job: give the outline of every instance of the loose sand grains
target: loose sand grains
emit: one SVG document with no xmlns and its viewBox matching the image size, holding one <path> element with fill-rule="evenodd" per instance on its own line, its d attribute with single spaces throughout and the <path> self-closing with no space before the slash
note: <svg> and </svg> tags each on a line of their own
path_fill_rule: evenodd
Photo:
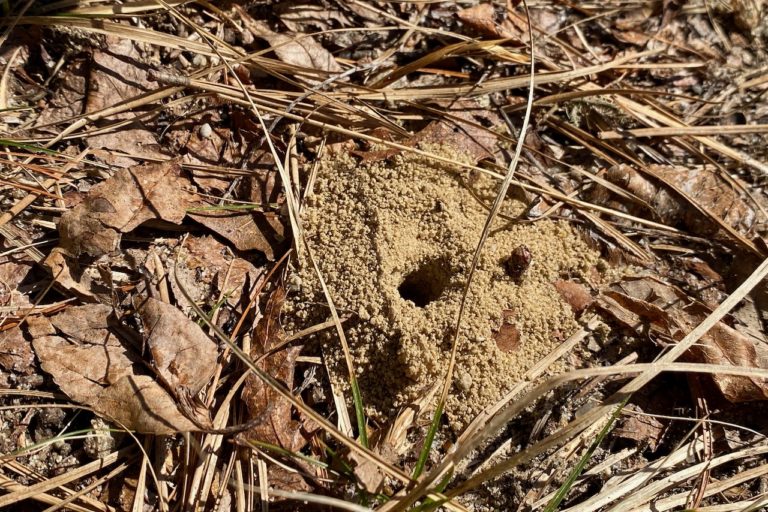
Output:
<svg viewBox="0 0 768 512">
<path fill-rule="evenodd" d="M 443 377 L 449 358 L 452 335 L 466 274 L 488 213 L 484 204 L 491 204 L 498 182 L 485 177 L 475 178 L 470 191 L 468 172 L 416 156 L 398 155 L 388 160 L 362 164 L 345 155 L 322 160 L 314 191 L 303 213 L 303 229 L 340 314 L 351 315 L 344 325 L 368 414 L 382 420 L 393 417 L 397 410 L 413 401 Z M 597 262 L 598 256 L 566 222 L 545 220 L 517 225 L 501 218 L 495 222 L 473 279 L 472 290 L 461 331 L 455 378 L 446 410 L 453 429 L 461 429 L 481 410 L 492 403 L 521 378 L 523 373 L 577 327 L 572 313 L 551 283 L 562 276 L 581 275 Z M 325 321 L 330 314 L 310 264 L 299 270 L 302 286 L 287 304 L 286 327 L 294 331 Z M 345 389 L 348 377 L 339 341 L 333 329 L 316 336 L 323 345 L 334 382 Z M 517 280 L 509 276 L 504 263 L 520 244 L 528 247 L 533 259 L 530 268 Z M 504 321 L 513 324 L 519 343 L 497 343 L 498 333 Z M 504 211 L 510 214 L 519 213 L 525 205 L 510 199 Z M 460 160 L 449 148 L 429 149 Z"/>
</svg>

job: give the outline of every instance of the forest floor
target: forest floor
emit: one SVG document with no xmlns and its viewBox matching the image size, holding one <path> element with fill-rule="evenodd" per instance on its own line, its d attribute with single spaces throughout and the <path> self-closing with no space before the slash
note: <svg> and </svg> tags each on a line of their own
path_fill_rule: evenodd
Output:
<svg viewBox="0 0 768 512">
<path fill-rule="evenodd" d="M 261 2 L 32 0 L 0 3 L 0 490 L 0 508 L 85 511 L 270 510 L 493 511 L 759 510 L 768 506 L 768 243 L 768 51 L 768 12 L 762 0 L 562 2 L 410 2 L 265 0 Z"/>
</svg>

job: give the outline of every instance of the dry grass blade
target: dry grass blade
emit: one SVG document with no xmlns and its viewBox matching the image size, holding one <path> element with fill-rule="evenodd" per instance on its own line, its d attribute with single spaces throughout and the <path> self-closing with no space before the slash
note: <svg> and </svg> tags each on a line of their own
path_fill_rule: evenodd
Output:
<svg viewBox="0 0 768 512">
<path fill-rule="evenodd" d="M 127 448 L 112 453 L 103 459 L 97 460 L 56 477 L 52 478 L 46 480 L 4 495 L 0 496 L 0 508 L 4 508 L 37 496 L 82 478 L 97 471 L 102 468 L 113 464 L 119 460 L 125 458 L 133 452 L 133 448 Z"/>
<path fill-rule="evenodd" d="M 683 129 L 687 128 L 686 124 L 672 116 L 664 113 L 656 109 L 648 107 L 628 98 L 617 96 L 615 99 L 616 103 L 641 119 L 648 121 L 650 120 L 658 122 L 670 127 Z M 740 163 L 747 165 L 764 174 L 768 174 L 768 166 L 763 162 L 725 144 L 703 135 L 693 135 L 694 139 L 704 145 Z M 594 90 L 596 86 L 592 84 L 588 84 L 584 87 L 588 90 Z"/>
<path fill-rule="evenodd" d="M 633 137 L 658 137 L 685 136 L 689 135 L 696 136 L 727 135 L 750 134 L 768 133 L 768 125 L 722 125 L 700 126 L 668 127 L 642 128 L 638 129 L 629 129 L 618 131 L 603 131 L 598 133 L 598 137 L 605 140 L 612 140 L 623 139 L 628 136 Z"/>
</svg>

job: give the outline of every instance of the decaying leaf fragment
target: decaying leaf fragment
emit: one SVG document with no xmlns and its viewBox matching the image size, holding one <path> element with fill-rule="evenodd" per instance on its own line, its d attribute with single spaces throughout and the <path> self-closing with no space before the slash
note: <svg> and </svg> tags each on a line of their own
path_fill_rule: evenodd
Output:
<svg viewBox="0 0 768 512">
<path fill-rule="evenodd" d="M 238 251 L 251 251 L 256 250 L 264 253 L 268 260 L 273 261 L 279 246 L 285 239 L 285 229 L 280 218 L 276 215 L 245 211 L 201 211 L 188 214 L 191 218 L 232 243 Z"/>
<path fill-rule="evenodd" d="M 115 106 L 139 96 L 157 86 L 149 80 L 148 73 L 149 67 L 141 63 L 142 57 L 133 41 L 109 35 L 106 39 L 106 48 L 94 52 L 87 89 L 88 93 L 85 107 L 87 113 L 92 113 Z M 99 156 L 112 165 L 123 167 L 136 165 L 136 160 L 120 153 L 151 158 L 165 158 L 159 150 L 157 141 L 153 133 L 141 124 L 134 112 L 124 112 L 111 116 L 110 121 L 133 119 L 129 126 L 105 133 L 89 137 L 88 142 L 91 148 L 104 148 L 105 151 L 93 151 Z"/>
<path fill-rule="evenodd" d="M 287 63 L 306 68 L 332 72 L 340 72 L 341 68 L 331 53 L 324 48 L 314 39 L 310 36 L 302 34 L 279 33 L 271 30 L 266 23 L 254 19 L 243 9 L 237 5 L 234 6 L 246 27 L 253 35 L 266 41 L 272 46 L 275 53 L 279 59 Z"/>
<path fill-rule="evenodd" d="M 218 353 L 216 344 L 208 337 L 196 323 L 192 321 L 174 306 L 152 298 L 147 298 L 138 309 L 145 331 L 146 344 L 150 351 L 158 376 L 164 380 L 169 389 L 176 390 L 184 387 L 192 397 L 199 392 L 212 376 L 216 367 Z"/>
<path fill-rule="evenodd" d="M 61 390 L 74 401 L 91 407 L 95 412 L 129 429 L 144 433 L 163 434 L 197 430 L 195 424 L 182 414 L 177 406 L 179 398 L 172 395 L 178 389 L 163 387 L 153 375 L 148 374 L 137 350 L 141 345 L 138 334 L 118 324 L 109 305 L 93 304 L 69 308 L 50 319 L 43 317 L 30 318 L 28 322 L 29 335 L 34 338 L 33 347 L 43 369 L 51 375 Z M 189 338 L 190 324 L 197 327 L 190 319 L 171 314 L 163 307 L 155 307 L 159 330 L 154 341 L 171 345 L 161 351 L 160 356 L 164 357 L 162 371 L 166 380 L 199 390 L 209 372 L 202 372 L 200 365 L 209 364 L 209 359 L 199 347 L 188 348 L 198 340 Z M 200 360 L 200 364 L 190 364 L 188 355 L 178 356 L 182 351 L 178 347 L 185 347 Z M 176 337 L 168 336 L 168 322 L 179 323 L 174 330 Z M 168 360 L 169 354 L 177 354 L 178 359 Z M 198 418 L 198 422 L 206 424 L 206 418 Z"/>
<path fill-rule="evenodd" d="M 646 336 L 648 330 L 660 341 L 673 343 L 680 340 L 706 318 L 712 311 L 709 307 L 692 299 L 678 288 L 652 277 L 627 278 L 601 294 L 597 301 L 600 308 L 624 325 Z M 721 321 L 711 328 L 684 356 L 689 361 L 708 364 L 729 365 L 751 368 L 768 369 L 768 350 L 763 343 L 758 343 Z M 725 398 L 732 402 L 768 400 L 768 381 L 757 378 L 720 374 L 710 376 Z"/>
<path fill-rule="evenodd" d="M 7 330 L 0 331 L 0 367 L 9 372 L 11 371 L 23 374 L 30 374 L 34 369 L 34 357 L 29 343 L 24 337 L 21 330 L 18 326 Z"/>
<path fill-rule="evenodd" d="M 250 376 L 244 385 L 242 395 L 252 418 L 266 413 L 266 419 L 258 426 L 248 431 L 247 435 L 252 438 L 281 446 L 290 451 L 300 450 L 307 442 L 301 434 L 298 423 L 291 418 L 292 405 L 281 397 L 256 376 Z M 254 338 L 254 348 L 251 354 L 252 359 L 256 360 L 279 344 L 284 339 L 285 334 L 279 322 L 279 318 L 286 293 L 280 286 L 274 291 L 267 304 L 264 316 L 257 325 Z M 287 347 L 267 356 L 258 365 L 290 389 L 293 384 L 295 365 L 301 347 Z"/>
<path fill-rule="evenodd" d="M 256 440 L 279 446 L 294 453 L 306 445 L 307 440 L 302 433 L 302 424 L 292 418 L 292 405 L 254 375 L 250 375 L 244 384 L 242 396 L 249 413 L 249 419 L 263 417 L 263 421 L 243 434 L 247 439 Z M 280 343 L 285 336 L 279 320 L 286 293 L 282 287 L 277 287 L 267 302 L 263 318 L 257 324 L 254 337 L 254 347 L 251 353 L 252 360 L 257 360 Z M 302 347 L 287 347 L 278 350 L 256 364 L 291 390 L 293 385 L 295 364 Z M 279 466 L 272 466 L 270 470 L 270 479 L 272 484 L 284 489 L 299 490 L 307 490 L 308 486 L 298 474 L 287 471 Z"/>
<path fill-rule="evenodd" d="M 248 293 L 255 285 L 260 273 L 248 260 L 234 256 L 226 246 L 211 236 L 189 236 L 179 251 L 175 270 L 168 268 L 166 272 L 174 272 L 176 278 L 170 280 L 171 289 L 177 297 L 184 296 L 179 287 L 184 288 L 194 303 L 205 304 L 211 309 L 219 303 L 217 322 L 221 327 L 230 317 L 230 313 L 242 312 L 248 301 Z M 186 313 L 188 305 L 180 303 L 179 308 Z"/>
<path fill-rule="evenodd" d="M 506 17 L 502 17 L 501 23 L 497 22 L 497 18 L 494 6 L 490 3 L 481 3 L 475 6 L 463 9 L 457 12 L 457 17 L 461 22 L 483 35 L 490 38 L 514 38 L 517 34 Z"/>
<path fill-rule="evenodd" d="M 751 229 L 755 221 L 755 213 L 732 185 L 724 180 L 713 168 L 701 166 L 691 168 L 680 166 L 648 165 L 644 175 L 627 165 L 618 165 L 608 170 L 606 177 L 611 182 L 623 187 L 650 206 L 661 221 L 669 225 L 683 225 L 695 233 L 702 235 L 712 235 L 718 231 L 717 224 L 701 213 L 700 208 L 706 211 L 740 233 L 745 234 Z"/>
<path fill-rule="evenodd" d="M 158 219 L 180 225 L 186 214 L 186 210 L 197 198 L 188 179 L 182 175 L 180 165 L 174 161 L 166 161 L 155 164 L 150 164 L 117 171 L 112 177 L 92 188 L 83 202 L 64 214 L 59 224 L 60 246 L 73 256 L 84 254 L 96 257 L 111 253 L 117 249 L 122 233 L 130 232 L 148 220 Z"/>
</svg>

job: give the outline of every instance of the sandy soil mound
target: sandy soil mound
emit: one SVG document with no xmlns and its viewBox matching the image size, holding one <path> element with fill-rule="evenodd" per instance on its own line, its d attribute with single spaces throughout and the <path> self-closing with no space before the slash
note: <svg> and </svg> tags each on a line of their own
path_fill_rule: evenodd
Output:
<svg viewBox="0 0 768 512">
<path fill-rule="evenodd" d="M 305 231 L 340 313 L 352 315 L 345 325 L 366 406 L 374 417 L 386 418 L 440 381 L 448 363 L 452 332 L 467 271 L 488 212 L 480 201 L 490 204 L 497 182 L 475 177 L 472 191 L 467 186 L 468 172 L 412 156 L 398 156 L 388 160 L 363 165 L 348 157 L 337 156 L 324 160 L 303 218 Z M 453 428 L 462 428 L 476 413 L 499 398 L 532 365 L 577 327 L 572 312 L 551 283 L 558 278 L 580 276 L 596 263 L 598 256 L 567 223 L 555 221 L 515 224 L 500 218 L 487 242 L 474 281 L 462 330 L 455 379 L 447 410 Z M 326 320 L 330 314 L 309 264 L 300 273 L 302 285 L 289 304 L 286 318 L 289 330 L 303 328 Z M 318 336 L 325 346 L 334 381 L 344 386 L 347 378 L 339 341 L 332 330 Z M 512 200 L 504 211 L 522 210 L 523 205 Z M 525 267 L 529 255 L 531 263 L 521 276 L 516 275 Z"/>
</svg>

